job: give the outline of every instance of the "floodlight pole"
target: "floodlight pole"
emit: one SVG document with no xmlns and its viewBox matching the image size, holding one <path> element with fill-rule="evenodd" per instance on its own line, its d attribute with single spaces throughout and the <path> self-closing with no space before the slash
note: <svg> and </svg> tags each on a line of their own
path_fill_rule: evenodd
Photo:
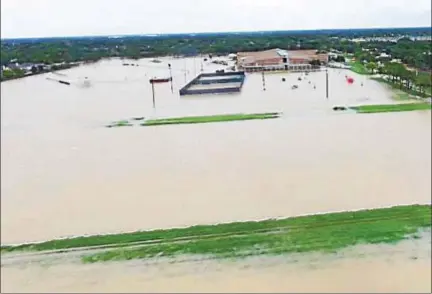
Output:
<svg viewBox="0 0 432 294">
<path fill-rule="evenodd" d="M 150 82 L 152 86 L 152 97 L 153 107 L 154 109 L 156 108 L 155 97 L 155 93 L 154 82 L 151 78 L 150 81 Z"/>
<path fill-rule="evenodd" d="M 326 68 L 326 99 L 330 98 L 329 97 L 329 87 L 328 72 L 328 68 Z"/>
<path fill-rule="evenodd" d="M 173 94 L 173 82 L 172 73 L 171 64 L 168 64 L 170 74 L 170 78 L 171 90 Z"/>
<path fill-rule="evenodd" d="M 187 83 L 187 69 L 186 60 L 186 56 L 184 56 L 184 73 L 185 83 Z"/>
</svg>

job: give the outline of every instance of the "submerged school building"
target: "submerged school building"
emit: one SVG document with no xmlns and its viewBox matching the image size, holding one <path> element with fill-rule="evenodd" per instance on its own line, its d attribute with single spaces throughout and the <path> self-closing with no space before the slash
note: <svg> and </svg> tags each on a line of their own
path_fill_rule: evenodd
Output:
<svg viewBox="0 0 432 294">
<path fill-rule="evenodd" d="M 310 62 L 314 60 L 319 60 L 322 64 L 327 64 L 329 60 L 328 53 L 320 53 L 316 50 L 290 50 L 290 51 L 277 48 L 278 49 L 273 49 L 264 51 L 252 52 L 241 52 L 237 53 L 237 66 L 239 70 L 247 72 L 268 71 L 299 71 L 314 70 Z"/>
</svg>

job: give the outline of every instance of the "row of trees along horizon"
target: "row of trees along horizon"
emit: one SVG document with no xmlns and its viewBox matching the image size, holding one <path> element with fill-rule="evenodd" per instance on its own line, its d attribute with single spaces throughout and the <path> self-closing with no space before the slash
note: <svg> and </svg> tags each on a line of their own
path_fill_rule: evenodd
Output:
<svg viewBox="0 0 432 294">
<path fill-rule="evenodd" d="M 224 35 L 212 37 L 200 36 L 178 37 L 160 37 L 156 38 L 142 37 L 106 38 L 62 39 L 33 40 L 17 42 L 1 40 L 1 64 L 6 65 L 13 60 L 17 60 L 21 63 L 29 62 L 50 64 L 64 62 L 89 61 L 96 61 L 102 58 L 113 57 L 122 57 L 135 59 L 171 55 L 184 55 L 191 56 L 199 54 L 224 54 L 245 51 L 256 51 L 277 48 L 292 50 L 301 49 L 314 49 L 327 52 L 333 49 L 346 53 L 350 53 L 361 56 L 361 60 L 374 61 L 374 54 L 386 53 L 412 67 L 422 70 L 432 70 L 431 55 L 426 54 L 432 50 L 430 41 L 412 41 L 408 38 L 404 38 L 395 43 L 387 42 L 370 41 L 358 43 L 345 39 L 352 36 L 348 32 L 346 36 L 341 36 L 334 38 L 323 35 L 309 35 L 305 36 L 299 35 L 292 36 L 264 34 L 260 35 Z"/>
<path fill-rule="evenodd" d="M 316 49 L 322 52 L 334 50 L 347 54 L 353 54 L 357 60 L 366 60 L 368 69 L 373 71 L 377 57 L 382 53 L 390 54 L 392 58 L 399 59 L 408 66 L 429 74 L 422 73 L 417 76 L 402 65 L 387 64 L 382 68 L 376 68 L 382 73 L 388 74 L 394 82 L 399 81 L 402 88 L 405 84 L 410 88 L 415 84 L 421 89 L 427 88 L 430 83 L 430 72 L 432 68 L 431 41 L 413 41 L 408 38 L 404 38 L 395 43 L 389 42 L 368 41 L 360 43 L 350 41 L 346 38 L 352 36 L 347 35 L 336 38 L 320 35 L 295 36 L 273 35 L 224 35 L 212 37 L 200 36 L 147 38 L 149 37 L 127 37 L 118 39 L 106 38 L 62 39 L 35 40 L 18 42 L 1 40 L 1 65 L 7 65 L 13 60 L 22 63 L 41 63 L 48 64 L 83 61 L 91 62 L 110 57 L 121 57 L 135 59 L 171 55 L 191 56 L 199 54 L 207 54 L 220 55 L 235 52 L 265 50 L 275 48 L 279 48 L 291 50 L 302 49 Z M 3 80 L 25 74 L 19 69 L 15 69 L 8 73 L 4 72 Z"/>
</svg>

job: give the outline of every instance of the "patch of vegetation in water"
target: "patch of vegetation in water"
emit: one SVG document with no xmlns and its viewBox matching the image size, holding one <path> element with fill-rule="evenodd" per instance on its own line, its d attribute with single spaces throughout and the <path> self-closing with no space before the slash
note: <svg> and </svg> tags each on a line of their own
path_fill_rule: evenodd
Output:
<svg viewBox="0 0 432 294">
<path fill-rule="evenodd" d="M 353 110 L 354 110 L 359 113 L 369 113 L 392 112 L 410 111 L 421 110 L 430 110 L 432 109 L 432 105 L 429 103 L 405 103 L 401 104 L 396 104 L 374 105 L 365 105 L 348 107 Z"/>
<path fill-rule="evenodd" d="M 182 228 L 107 235 L 79 237 L 68 239 L 55 240 L 34 244 L 26 244 L 15 246 L 1 246 L 2 253 L 27 250 L 34 251 L 75 248 L 88 248 L 92 246 L 113 245 L 114 248 L 97 253 L 85 255 L 82 260 L 87 263 L 115 260 L 141 259 L 159 257 L 171 257 L 190 254 L 199 255 L 210 255 L 217 258 L 236 258 L 264 254 L 275 254 L 298 253 L 318 251 L 331 252 L 358 244 L 393 243 L 409 238 L 417 233 L 421 228 L 431 228 L 431 205 L 411 205 L 367 210 L 313 215 L 274 220 L 241 222 L 213 225 L 205 225 Z M 128 248 L 134 242 L 152 241 L 150 243 Z"/>
<path fill-rule="evenodd" d="M 132 124 L 127 120 L 119 120 L 121 121 L 117 121 L 110 124 L 105 127 L 111 128 L 116 127 L 120 127 L 133 126 L 133 124 Z"/>
<path fill-rule="evenodd" d="M 407 93 L 402 91 L 394 90 L 394 92 L 392 96 L 393 99 L 397 101 L 404 101 L 413 100 L 414 98 Z"/>
<path fill-rule="evenodd" d="M 273 112 L 271 113 L 237 114 L 227 114 L 204 116 L 192 116 L 188 117 L 168 118 L 148 120 L 140 124 L 143 126 L 154 126 L 162 125 L 185 124 L 207 123 L 216 122 L 242 121 L 247 120 L 255 120 L 272 119 L 280 117 L 280 113 Z"/>
</svg>

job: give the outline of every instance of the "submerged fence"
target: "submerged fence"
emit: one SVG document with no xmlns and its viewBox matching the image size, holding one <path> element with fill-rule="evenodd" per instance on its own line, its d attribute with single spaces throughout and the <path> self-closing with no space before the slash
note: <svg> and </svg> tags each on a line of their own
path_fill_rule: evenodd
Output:
<svg viewBox="0 0 432 294">
<path fill-rule="evenodd" d="M 204 73 L 199 75 L 183 87 L 179 92 L 180 96 L 189 95 L 210 94 L 225 93 L 229 93 L 240 92 L 244 82 L 245 78 L 245 73 L 241 71 L 242 72 L 234 72 L 212 73 Z M 208 88 L 202 87 L 193 89 L 195 85 L 212 85 L 215 84 L 220 84 L 221 87 L 214 87 Z M 237 85 L 223 86 L 223 84 L 229 84 L 237 83 Z"/>
</svg>

